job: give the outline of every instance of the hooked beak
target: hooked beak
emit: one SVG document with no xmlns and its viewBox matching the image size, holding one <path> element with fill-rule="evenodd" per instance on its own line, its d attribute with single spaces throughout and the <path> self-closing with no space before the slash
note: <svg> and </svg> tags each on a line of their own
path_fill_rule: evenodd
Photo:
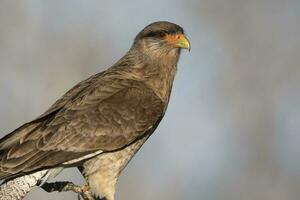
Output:
<svg viewBox="0 0 300 200">
<path fill-rule="evenodd" d="M 175 44 L 176 47 L 181 48 L 188 49 L 189 52 L 191 50 L 191 46 L 189 41 L 183 34 L 181 35 L 180 36 L 176 41 Z"/>
<path fill-rule="evenodd" d="M 166 35 L 164 39 L 166 42 L 167 43 L 174 47 L 178 48 L 182 48 L 187 49 L 190 51 L 191 48 L 189 40 L 186 37 L 186 36 L 181 33 L 177 34 L 172 35 L 174 34 L 172 34 Z"/>
</svg>

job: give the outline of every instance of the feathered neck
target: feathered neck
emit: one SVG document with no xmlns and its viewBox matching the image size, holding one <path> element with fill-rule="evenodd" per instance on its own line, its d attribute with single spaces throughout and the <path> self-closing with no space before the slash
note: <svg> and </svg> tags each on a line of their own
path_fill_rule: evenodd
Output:
<svg viewBox="0 0 300 200">
<path fill-rule="evenodd" d="M 173 49 L 169 51 L 160 50 L 161 48 L 156 50 L 152 49 L 141 49 L 133 46 L 124 57 L 117 62 L 114 66 L 114 68 L 118 68 L 126 78 L 132 79 L 144 82 L 147 86 L 151 88 L 162 101 L 168 102 L 172 87 L 173 82 L 177 69 L 177 64 L 180 54 L 180 49 Z"/>
</svg>

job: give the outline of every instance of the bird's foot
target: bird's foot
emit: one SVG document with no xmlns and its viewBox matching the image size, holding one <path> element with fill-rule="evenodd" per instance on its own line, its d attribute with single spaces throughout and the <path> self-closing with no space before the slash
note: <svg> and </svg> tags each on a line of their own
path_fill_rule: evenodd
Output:
<svg viewBox="0 0 300 200">
<path fill-rule="evenodd" d="M 90 189 L 88 185 L 78 186 L 71 182 L 67 182 L 66 181 L 62 182 L 57 182 L 49 183 L 47 182 L 40 186 L 43 189 L 48 192 L 55 192 L 53 191 L 61 192 L 72 191 L 76 193 L 78 193 L 79 197 L 77 197 L 81 200 L 94 200 L 92 193 L 88 190 Z"/>
<path fill-rule="evenodd" d="M 81 191 L 82 192 L 78 193 L 78 199 L 81 200 L 94 200 L 94 198 L 91 192 L 90 193 L 90 189 L 89 185 L 85 184 L 86 185 L 81 186 Z"/>
</svg>

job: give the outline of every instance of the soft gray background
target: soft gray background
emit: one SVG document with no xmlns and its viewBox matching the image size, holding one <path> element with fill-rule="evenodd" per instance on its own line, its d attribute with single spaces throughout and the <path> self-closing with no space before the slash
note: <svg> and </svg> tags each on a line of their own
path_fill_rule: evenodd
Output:
<svg viewBox="0 0 300 200">
<path fill-rule="evenodd" d="M 81 80 L 108 67 L 118 60 L 129 48 L 136 33 L 149 23 L 159 20 L 168 20 L 182 25 L 192 43 L 192 51 L 182 53 L 170 104 L 167 114 L 156 132 L 148 141 L 122 174 L 117 190 L 117 200 L 141 200 L 183 200 L 254 200 L 298 200 L 300 195 L 300 60 L 300 0 L 194 0 L 108 1 L 60 0 L 26 1 L 0 0 L 0 131 L 2 136 L 35 117 L 44 111 L 68 89 Z M 75 199 L 75 193 L 46 193 L 37 188 L 25 199 L 62 200 Z M 66 171 L 56 179 L 63 180 L 71 180 L 82 184 L 82 179 L 76 169 Z"/>
</svg>

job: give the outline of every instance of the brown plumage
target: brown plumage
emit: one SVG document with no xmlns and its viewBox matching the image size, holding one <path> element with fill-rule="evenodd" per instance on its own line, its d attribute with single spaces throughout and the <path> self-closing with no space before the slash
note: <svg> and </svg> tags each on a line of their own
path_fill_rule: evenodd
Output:
<svg viewBox="0 0 300 200">
<path fill-rule="evenodd" d="M 189 48 L 189 43 L 183 34 L 183 29 L 175 24 L 167 22 L 156 22 L 144 28 L 136 37 L 133 45 L 126 55 L 110 68 L 79 83 L 69 91 L 43 114 L 34 120 L 25 124 L 0 140 L 0 179 L 11 179 L 40 170 L 53 168 L 79 166 L 94 194 L 107 200 L 113 200 L 116 181 L 121 171 L 136 152 L 156 128 L 163 116 L 167 107 L 179 57 L 181 48 Z"/>
</svg>

